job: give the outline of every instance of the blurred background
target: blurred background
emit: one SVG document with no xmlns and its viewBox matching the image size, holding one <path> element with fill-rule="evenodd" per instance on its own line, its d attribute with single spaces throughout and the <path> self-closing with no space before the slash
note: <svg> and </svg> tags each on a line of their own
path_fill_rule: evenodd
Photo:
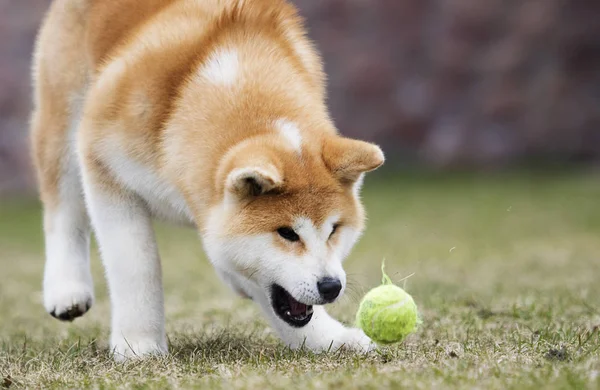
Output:
<svg viewBox="0 0 600 390">
<path fill-rule="evenodd" d="M 600 157 L 600 1 L 594 0 L 295 0 L 308 23 L 311 36 L 323 54 L 329 79 L 330 107 L 339 129 L 347 135 L 379 142 L 385 149 L 392 164 L 444 168 L 488 169 L 529 162 L 574 162 L 590 165 Z M 33 185 L 26 140 L 31 91 L 29 78 L 30 58 L 36 31 L 50 0 L 0 0 L 0 194 L 31 191 Z"/>
</svg>

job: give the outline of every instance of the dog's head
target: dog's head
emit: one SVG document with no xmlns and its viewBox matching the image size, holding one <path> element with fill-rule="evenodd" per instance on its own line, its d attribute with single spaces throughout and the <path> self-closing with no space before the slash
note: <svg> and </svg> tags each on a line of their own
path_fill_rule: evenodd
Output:
<svg viewBox="0 0 600 390">
<path fill-rule="evenodd" d="M 218 270 L 236 280 L 236 290 L 251 296 L 257 291 L 263 292 L 271 301 L 275 313 L 291 326 L 302 326 L 309 322 L 312 314 L 312 306 L 333 302 L 344 291 L 346 279 L 342 263 L 363 230 L 364 212 L 358 197 L 363 174 L 380 166 L 385 161 L 380 148 L 372 144 L 331 134 L 321 138 L 315 144 L 296 148 L 268 137 L 258 137 L 244 142 L 234 148 L 223 158 L 216 176 L 218 191 L 221 195 L 219 202 L 213 208 L 203 231 L 204 244 L 209 257 Z"/>
</svg>

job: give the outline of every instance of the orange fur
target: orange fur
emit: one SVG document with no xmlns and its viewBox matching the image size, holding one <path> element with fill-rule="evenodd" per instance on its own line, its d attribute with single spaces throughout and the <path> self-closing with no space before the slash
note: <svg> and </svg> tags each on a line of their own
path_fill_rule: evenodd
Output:
<svg viewBox="0 0 600 390">
<path fill-rule="evenodd" d="M 195 211 L 200 226 L 206 205 L 217 203 L 222 195 L 223 176 L 216 177 L 220 159 L 235 144 L 252 136 L 265 147 L 272 143 L 273 131 L 269 122 L 281 117 L 296 122 L 304 130 L 303 169 L 298 169 L 298 157 L 280 152 L 281 147 L 272 144 L 271 153 L 284 161 L 287 190 L 297 192 L 306 185 L 330 192 L 343 192 L 320 162 L 321 154 L 333 150 L 324 160 L 343 159 L 342 165 L 353 165 L 352 149 L 343 152 L 320 147 L 326 137 L 329 145 L 346 145 L 349 141 L 338 138 L 324 106 L 324 86 L 320 60 L 305 37 L 299 18 L 292 6 L 283 1 L 244 1 L 126 0 L 57 0 L 53 5 L 38 40 L 35 74 L 37 97 L 32 129 L 34 152 L 40 180 L 42 198 L 50 206 L 55 202 L 68 121 L 73 109 L 68 97 L 83 93 L 86 97 L 80 144 L 86 161 L 99 179 L 108 181 L 106 171 L 101 169 L 104 150 L 99 146 L 113 140 L 131 158 L 150 167 L 179 188 Z M 249 59 L 240 76 L 248 81 L 233 90 L 195 81 L 193 74 L 210 53 L 220 46 L 232 46 Z M 355 143 L 356 153 L 361 154 L 357 172 L 373 169 L 383 161 L 370 145 Z M 181 146 L 179 155 L 168 155 L 162 143 L 173 132 L 170 128 L 178 129 Z M 124 69 L 100 85 L 96 82 L 112 62 L 120 60 L 126 63 Z M 187 168 L 185 173 L 177 172 L 182 166 Z M 364 166 L 364 158 L 373 160 Z"/>
<path fill-rule="evenodd" d="M 354 181 L 361 172 L 376 168 L 383 160 L 379 150 L 371 145 L 338 137 L 324 105 L 323 75 L 319 58 L 306 38 L 300 19 L 291 5 L 281 0 L 275 1 L 101 0 L 57 0 L 49 13 L 38 40 L 35 71 L 36 107 L 33 117 L 33 146 L 42 197 L 48 208 L 56 203 L 61 162 L 65 151 L 69 116 L 73 114 L 72 97 L 81 94 L 86 99 L 79 133 L 81 153 L 93 176 L 113 191 L 120 191 L 103 162 L 114 147 L 120 148 L 127 157 L 149 167 L 180 190 L 194 212 L 197 224 L 201 227 L 207 208 L 222 199 L 225 174 L 231 170 L 239 156 L 221 160 L 234 145 L 252 138 L 253 146 L 238 151 L 242 154 L 261 150 L 278 164 L 285 177 L 285 187 L 281 192 L 319 199 L 324 205 L 329 194 L 341 194 L 332 204 L 349 202 L 350 189 L 340 183 L 345 180 Z M 240 70 L 241 85 L 226 88 L 197 80 L 194 74 L 210 53 L 222 46 L 234 48 L 245 58 Z M 273 133 L 272 122 L 278 118 L 286 118 L 302 128 L 303 148 L 301 157 L 285 151 L 285 145 Z M 115 61 L 123 61 L 122 69 L 109 76 L 104 75 Z M 318 201 L 305 203 L 315 205 L 314 218 L 320 221 Z M 271 201 L 261 207 L 278 209 L 277 202 Z M 164 145 L 175 144 L 175 153 Z"/>
</svg>

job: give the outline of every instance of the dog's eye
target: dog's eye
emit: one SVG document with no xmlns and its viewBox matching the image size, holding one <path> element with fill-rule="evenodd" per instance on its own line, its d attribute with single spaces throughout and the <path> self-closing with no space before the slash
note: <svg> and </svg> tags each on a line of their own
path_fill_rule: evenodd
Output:
<svg viewBox="0 0 600 390">
<path fill-rule="evenodd" d="M 289 241 L 294 242 L 299 241 L 300 238 L 296 232 L 292 229 L 288 227 L 283 227 L 278 229 L 277 230 L 278 234 L 285 239 Z"/>
<path fill-rule="evenodd" d="M 331 238 L 336 232 L 340 226 L 341 225 L 337 223 L 335 224 L 334 224 L 331 232 L 329 238 Z"/>
</svg>

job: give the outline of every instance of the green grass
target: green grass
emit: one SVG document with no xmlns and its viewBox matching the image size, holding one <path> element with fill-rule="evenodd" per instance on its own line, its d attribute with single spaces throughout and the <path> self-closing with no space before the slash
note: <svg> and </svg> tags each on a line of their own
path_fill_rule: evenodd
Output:
<svg viewBox="0 0 600 390">
<path fill-rule="evenodd" d="M 39 205 L 27 200 L 3 201 L 0 211 L 0 386 L 47 388 L 146 388 L 322 388 L 429 388 L 564 389 L 600 388 L 600 177 L 597 173 L 525 174 L 476 175 L 381 175 L 367 180 L 364 197 L 369 215 L 368 229 L 346 264 L 349 280 L 348 294 L 330 308 L 333 315 L 350 324 L 363 293 L 380 282 L 380 261 L 386 258 L 386 269 L 396 282 L 413 273 L 404 283 L 421 308 L 423 323 L 419 331 L 402 343 L 365 356 L 339 351 L 318 355 L 303 351 L 291 351 L 281 345 L 252 303 L 235 298 L 216 278 L 193 231 L 157 226 L 163 264 L 168 332 L 171 356 L 121 364 L 111 362 L 107 350 L 110 310 L 98 255 L 93 258 L 97 301 L 90 313 L 70 324 L 60 323 L 45 313 L 41 304 L 42 242 Z"/>
</svg>

